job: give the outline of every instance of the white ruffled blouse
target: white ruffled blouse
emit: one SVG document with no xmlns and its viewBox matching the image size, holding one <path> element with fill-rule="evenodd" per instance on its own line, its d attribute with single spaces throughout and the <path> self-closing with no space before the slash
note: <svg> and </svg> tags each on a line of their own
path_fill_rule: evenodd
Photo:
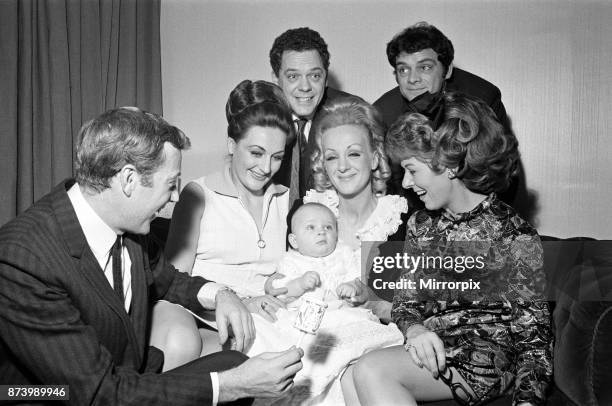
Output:
<svg viewBox="0 0 612 406">
<path fill-rule="evenodd" d="M 407 200 L 403 197 L 396 195 L 385 195 L 377 198 L 377 203 L 376 207 L 370 216 L 356 234 L 357 239 L 361 241 L 386 241 L 389 236 L 397 232 L 398 228 L 402 223 L 401 214 L 407 212 L 408 208 Z M 339 198 L 336 192 L 332 189 L 321 192 L 312 189 L 308 191 L 303 199 L 304 203 L 314 202 L 322 204 L 326 206 L 339 218 Z"/>
</svg>

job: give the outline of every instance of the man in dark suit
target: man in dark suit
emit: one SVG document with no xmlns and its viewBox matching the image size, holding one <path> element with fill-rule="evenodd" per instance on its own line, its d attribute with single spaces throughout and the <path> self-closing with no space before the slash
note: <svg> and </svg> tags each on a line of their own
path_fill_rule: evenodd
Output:
<svg viewBox="0 0 612 406">
<path fill-rule="evenodd" d="M 293 376 L 301 367 L 302 350 L 293 348 L 281 353 L 268 353 L 249 359 L 238 351 L 226 351 L 202 358 L 164 373 L 159 373 L 163 364 L 163 354 L 150 346 L 147 352 L 151 309 L 156 300 L 163 299 L 180 304 L 197 313 L 214 308 L 221 341 L 232 335 L 238 350 L 246 349 L 255 336 L 251 316 L 236 294 L 225 287 L 178 271 L 165 260 L 161 250 L 150 256 L 147 234 L 156 214 L 167 203 L 178 198 L 181 151 L 189 146 L 189 138 L 158 116 L 132 108 L 122 108 L 109 111 L 85 124 L 80 131 L 76 151 L 76 179 L 63 182 L 24 213 L 0 229 L 0 385 L 68 385 L 70 405 L 134 405 L 162 404 L 183 405 L 207 405 L 247 398 L 236 402 L 248 404 L 251 397 L 276 396 L 291 386 Z"/>
<path fill-rule="evenodd" d="M 387 45 L 387 58 L 394 71 L 395 78 L 398 86 L 388 91 L 375 101 L 374 105 L 380 112 L 387 126 L 391 126 L 400 115 L 409 112 L 417 112 L 426 115 L 436 128 L 441 122 L 444 113 L 441 96 L 445 92 L 459 92 L 480 98 L 490 106 L 505 129 L 511 131 L 505 108 L 501 100 L 501 92 L 495 85 L 471 73 L 453 66 L 454 49 L 451 41 L 436 27 L 425 22 L 419 22 L 398 33 Z M 388 183 L 388 193 L 404 195 L 409 201 L 410 213 L 424 206 L 413 192 L 404 190 L 401 186 L 403 171 L 400 167 L 394 166 L 392 176 Z M 520 179 L 515 176 L 509 189 L 499 196 L 508 204 L 513 204 L 519 187 Z"/>
<path fill-rule="evenodd" d="M 435 107 L 442 92 L 456 91 L 480 98 L 491 107 L 504 127 L 509 128 L 505 108 L 501 100 L 501 92 L 495 85 L 473 74 L 453 66 L 454 50 L 452 43 L 444 34 L 435 27 L 425 22 L 421 22 L 407 28 L 395 36 L 387 45 L 387 58 L 393 69 L 398 86 L 382 95 L 374 104 L 382 115 L 388 127 L 401 115 L 407 112 L 418 112 L 427 115 L 434 121 L 438 112 Z"/>
<path fill-rule="evenodd" d="M 296 199 L 302 198 L 307 190 L 313 186 L 310 157 L 315 145 L 314 138 L 310 133 L 313 121 L 316 117 L 318 111 L 327 103 L 339 97 L 349 96 L 349 94 L 327 86 L 327 80 L 330 56 L 327 45 L 318 32 L 306 27 L 288 30 L 275 39 L 269 54 L 273 80 L 280 86 L 292 109 L 295 123 L 296 137 L 291 139 L 287 143 L 283 162 L 274 180 L 290 188 L 290 208 Z"/>
</svg>

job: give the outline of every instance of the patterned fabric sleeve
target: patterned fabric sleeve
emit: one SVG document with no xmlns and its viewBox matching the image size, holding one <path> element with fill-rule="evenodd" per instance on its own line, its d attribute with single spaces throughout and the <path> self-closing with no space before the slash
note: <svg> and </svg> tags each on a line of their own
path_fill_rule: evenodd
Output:
<svg viewBox="0 0 612 406">
<path fill-rule="evenodd" d="M 544 405 L 546 401 L 546 392 L 552 377 L 552 341 L 551 318 L 548 304 L 543 298 L 545 277 L 542 265 L 542 246 L 537 236 L 521 235 L 511 245 L 511 254 L 516 266 L 515 279 L 510 281 L 511 286 L 519 293 L 520 297 L 513 302 L 514 321 L 512 327 L 517 351 L 515 387 L 513 401 L 513 406 L 522 402 L 530 402 L 535 405 Z"/>
<path fill-rule="evenodd" d="M 398 327 L 404 336 L 406 336 L 406 331 L 412 326 L 416 324 L 423 324 L 425 317 L 424 313 L 425 309 L 424 302 L 416 300 L 417 298 L 412 296 L 414 292 L 409 290 L 400 291 L 396 291 L 393 298 L 391 313 L 391 319 Z M 418 238 L 417 224 L 418 220 L 416 215 L 412 215 L 408 221 L 407 228 L 407 232 L 405 246 L 411 245 L 417 242 Z"/>
<path fill-rule="evenodd" d="M 423 307 L 422 303 L 411 299 L 402 295 L 394 295 L 391 313 L 391 318 L 405 337 L 406 335 L 406 331 L 412 326 L 416 324 L 422 324 L 424 319 L 422 311 L 423 311 Z"/>
</svg>

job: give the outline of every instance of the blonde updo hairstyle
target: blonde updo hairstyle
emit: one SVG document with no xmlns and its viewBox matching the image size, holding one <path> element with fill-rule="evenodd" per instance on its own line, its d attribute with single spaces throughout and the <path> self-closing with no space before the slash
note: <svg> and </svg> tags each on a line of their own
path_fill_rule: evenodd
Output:
<svg viewBox="0 0 612 406">
<path fill-rule="evenodd" d="M 370 147 L 378 160 L 378 165 L 372 173 L 372 187 L 375 194 L 384 194 L 386 190 L 386 181 L 391 177 L 391 171 L 384 147 L 384 139 L 386 128 L 376 108 L 357 96 L 344 96 L 336 99 L 324 106 L 313 123 L 311 132 L 315 137 L 316 147 L 311 158 L 315 190 L 322 191 L 333 187 L 326 172 L 324 165 L 324 156 L 322 148 L 322 136 L 325 131 L 344 125 L 351 125 L 362 126 L 368 130 Z"/>
</svg>

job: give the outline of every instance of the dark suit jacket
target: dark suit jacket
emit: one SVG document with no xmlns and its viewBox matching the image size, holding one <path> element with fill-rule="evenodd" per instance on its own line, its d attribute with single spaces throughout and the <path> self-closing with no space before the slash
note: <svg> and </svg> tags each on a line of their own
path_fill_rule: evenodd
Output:
<svg viewBox="0 0 612 406">
<path fill-rule="evenodd" d="M 206 280 L 176 271 L 160 254 L 151 259 L 147 253 L 147 237 L 126 234 L 124 240 L 132 262 L 132 304 L 128 314 L 107 280 L 88 245 L 66 191 L 74 181 L 61 184 L 24 213 L 0 229 L 0 384 L 55 384 L 68 385 L 71 405 L 88 405 L 211 404 L 212 396 L 209 363 L 202 359 L 162 374 L 146 371 L 150 310 L 154 301 L 161 298 L 184 305 L 195 312 L 203 310 L 195 296 Z M 225 369 L 241 362 L 243 356 L 231 353 Z"/>
<path fill-rule="evenodd" d="M 482 78 L 471 73 L 458 68 L 453 68 L 453 74 L 446 82 L 446 91 L 458 91 L 481 99 L 491 107 L 497 116 L 500 122 L 506 129 L 510 130 L 505 108 L 501 100 L 501 92 L 496 86 Z M 391 126 L 399 116 L 408 111 L 408 102 L 401 94 L 398 86 L 382 95 L 379 99 L 374 102 L 374 106 L 379 110 L 387 126 Z"/>
<path fill-rule="evenodd" d="M 496 86 L 482 78 L 464 70 L 454 67 L 452 77 L 445 81 L 446 91 L 455 91 L 479 98 L 490 106 L 506 131 L 511 132 L 511 128 L 504 105 L 501 100 L 501 92 Z M 410 110 L 409 103 L 402 95 L 398 86 L 387 92 L 374 102 L 374 106 L 378 109 L 388 127 L 392 125 L 398 117 Z M 404 190 L 401 185 L 403 174 L 403 170 L 394 164 L 392 177 L 388 182 L 388 193 L 403 195 L 409 200 L 409 213 L 424 207 L 422 203 L 414 193 Z M 509 204 L 513 203 L 518 186 L 518 180 L 514 179 L 509 190 L 499 195 L 503 201 Z"/>
<path fill-rule="evenodd" d="M 315 148 L 315 139 L 314 134 L 310 133 L 308 137 L 308 145 L 306 149 L 306 154 L 300 155 L 300 174 L 302 187 L 299 194 L 300 198 L 304 196 L 306 191 L 312 188 L 314 184 L 314 180 L 312 174 L 310 157 Z M 274 178 L 274 182 L 290 187 L 291 170 L 292 160 L 292 150 L 297 138 L 291 138 L 286 146 L 284 158 L 280 168 Z M 330 87 L 326 87 L 325 93 L 316 111 L 312 121 L 314 123 L 322 107 L 336 99 L 342 97 L 351 96 L 350 94 Z"/>
</svg>

